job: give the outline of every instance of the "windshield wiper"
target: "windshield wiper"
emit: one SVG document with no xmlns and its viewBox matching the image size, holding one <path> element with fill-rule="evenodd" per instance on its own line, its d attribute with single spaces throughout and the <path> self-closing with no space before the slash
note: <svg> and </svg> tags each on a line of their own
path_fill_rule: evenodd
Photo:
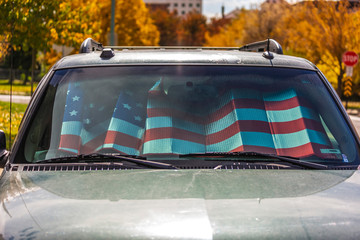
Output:
<svg viewBox="0 0 360 240">
<path fill-rule="evenodd" d="M 212 152 L 210 153 L 200 153 L 188 154 L 180 155 L 179 157 L 183 158 L 192 157 L 258 157 L 269 158 L 279 160 L 283 162 L 291 163 L 291 164 L 303 167 L 310 169 L 324 170 L 330 168 L 326 165 L 301 160 L 298 158 L 294 157 L 277 155 L 273 154 L 269 154 L 257 152 Z M 228 161 L 239 161 L 239 159 L 232 159 Z M 214 159 L 205 159 L 208 161 Z M 243 161 L 244 159 L 240 160 Z"/>
<path fill-rule="evenodd" d="M 38 161 L 37 163 L 80 163 L 80 162 L 84 163 L 107 162 L 111 162 L 118 161 L 122 162 L 124 161 L 132 163 L 149 168 L 162 169 L 179 169 L 174 166 L 170 164 L 159 162 L 146 160 L 146 157 L 136 157 L 131 155 L 113 154 L 109 154 L 94 153 L 90 154 L 84 154 L 67 156 L 56 158 L 45 160 Z"/>
</svg>

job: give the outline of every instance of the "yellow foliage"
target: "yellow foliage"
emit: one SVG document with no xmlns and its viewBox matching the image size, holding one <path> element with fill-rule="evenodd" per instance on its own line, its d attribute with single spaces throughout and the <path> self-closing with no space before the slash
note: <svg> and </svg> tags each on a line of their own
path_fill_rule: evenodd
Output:
<svg viewBox="0 0 360 240">
<path fill-rule="evenodd" d="M 205 36 L 206 42 L 205 46 L 215 46 L 234 47 L 238 47 L 244 43 L 244 28 L 247 17 L 247 13 L 248 14 L 246 10 L 242 10 L 238 16 L 226 27 L 221 30 L 220 33 L 211 36 L 207 32 Z"/>
<path fill-rule="evenodd" d="M 49 45 L 57 44 L 72 47 L 77 51 L 84 40 L 89 37 L 101 42 L 106 45 L 108 36 L 110 30 L 111 0 L 59 0 L 58 10 L 56 15 L 56 19 L 49 21 L 47 24 L 50 30 Z M 159 38 L 159 33 L 156 27 L 150 18 L 147 8 L 142 0 L 116 0 L 115 29 L 118 39 L 118 45 L 157 45 Z M 52 49 L 46 53 L 47 63 L 51 65 L 60 59 L 61 55 Z"/>
<path fill-rule="evenodd" d="M 206 45 L 211 46 L 238 46 L 246 43 L 265 39 L 271 37 L 279 41 L 282 45 L 285 53 L 294 54 L 298 56 L 304 57 L 315 63 L 325 74 L 340 94 L 342 86 L 341 82 L 345 72 L 345 67 L 342 61 L 342 56 L 345 51 L 350 50 L 360 53 L 360 10 L 357 8 L 351 8 L 347 0 L 341 1 L 331 1 L 319 0 L 317 1 L 306 1 L 292 5 L 290 5 L 283 0 L 276 4 L 268 3 L 263 3 L 259 9 L 243 11 L 226 27 L 221 30 L 220 33 L 212 36 L 206 34 Z M 360 82 L 360 63 L 354 70 L 354 74 L 353 78 L 356 82 Z"/>
<path fill-rule="evenodd" d="M 58 39 L 58 35 L 55 29 L 53 28 L 50 29 L 51 37 L 54 41 L 57 41 Z"/>
<path fill-rule="evenodd" d="M 277 33 L 282 40 L 285 49 L 291 49 L 296 53 L 302 55 L 316 64 L 323 70 L 333 84 L 335 83 L 339 94 L 342 87 L 341 82 L 345 72 L 345 67 L 342 63 L 342 56 L 345 51 L 350 50 L 358 51 L 360 43 L 359 34 L 359 28 L 360 24 L 359 17 L 359 10 L 353 10 L 349 8 L 348 1 L 332 2 L 321 0 L 314 2 L 306 2 L 290 9 L 284 16 L 281 22 L 278 26 Z"/>
<path fill-rule="evenodd" d="M 45 53 L 45 59 L 48 66 L 52 66 L 62 57 L 62 53 L 59 53 L 54 50 L 55 49 L 51 49 Z"/>
<path fill-rule="evenodd" d="M 117 36 L 117 45 L 157 45 L 159 41 L 159 32 L 150 17 L 150 13 L 142 0 L 117 0 L 115 8 L 115 32 Z M 103 17 L 101 23 L 101 28 L 103 32 L 99 40 L 105 44 L 109 42 L 108 36 L 110 33 L 111 1 L 107 0 L 98 0 L 99 4 L 101 7 L 101 14 Z"/>
<path fill-rule="evenodd" d="M 0 35 L 0 62 L 1 62 L 7 53 L 8 52 L 9 44 L 6 36 Z"/>
<path fill-rule="evenodd" d="M 340 73 L 339 67 L 338 66 L 333 56 L 329 54 L 324 54 L 322 58 L 322 60 L 317 66 L 324 74 L 328 80 L 332 85 L 335 89 L 337 86 L 337 78 Z"/>
<path fill-rule="evenodd" d="M 236 18 L 225 28 L 218 34 L 210 37 L 208 33 L 206 37 L 208 46 L 240 46 L 247 43 L 263 40 L 275 36 L 275 30 L 281 17 L 284 13 L 289 8 L 289 4 L 285 1 L 281 1 L 275 4 L 271 3 L 263 3 L 260 9 L 251 10 L 247 10 L 241 9 L 238 14 Z"/>
<path fill-rule="evenodd" d="M 59 8 L 57 18 L 55 22 L 51 22 L 49 27 L 51 27 L 51 41 L 56 44 L 61 45 L 69 46 L 78 49 L 83 40 L 90 36 L 96 39 L 100 37 L 101 31 L 100 25 L 101 19 L 98 17 L 101 16 L 101 12 L 96 0 L 92 1 L 88 0 L 62 0 L 59 4 Z"/>
</svg>

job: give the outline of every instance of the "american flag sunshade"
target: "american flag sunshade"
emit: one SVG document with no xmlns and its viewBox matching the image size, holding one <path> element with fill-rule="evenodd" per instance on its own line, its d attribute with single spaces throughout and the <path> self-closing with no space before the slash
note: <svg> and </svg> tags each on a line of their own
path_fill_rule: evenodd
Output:
<svg viewBox="0 0 360 240">
<path fill-rule="evenodd" d="M 91 129 L 83 128 L 87 121 L 86 112 L 82 109 L 84 92 L 78 84 L 71 83 L 69 86 L 61 132 L 59 149 L 76 154 L 103 151 L 117 152 L 134 155 L 203 153 L 212 152 L 252 151 L 299 157 L 304 157 L 315 155 L 325 158 L 334 158 L 335 154 L 330 153 L 333 147 L 317 113 L 312 108 L 305 98 L 297 94 L 296 90 L 290 87 L 275 90 L 259 89 L 249 86 L 242 87 L 238 86 L 228 89 L 218 89 L 218 95 L 213 97 L 194 101 L 190 95 L 192 90 L 183 93 L 183 100 L 173 100 L 171 91 L 164 91 L 162 81 L 160 80 L 140 98 L 137 93 L 126 89 L 121 90 L 112 115 L 107 123 L 106 131 L 96 129 L 96 125 Z M 181 94 L 181 89 L 176 89 L 177 95 Z"/>
</svg>

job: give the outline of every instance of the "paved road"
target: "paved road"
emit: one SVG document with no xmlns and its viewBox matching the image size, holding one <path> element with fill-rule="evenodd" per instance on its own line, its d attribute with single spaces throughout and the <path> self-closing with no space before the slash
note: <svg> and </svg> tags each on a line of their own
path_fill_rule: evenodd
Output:
<svg viewBox="0 0 360 240">
<path fill-rule="evenodd" d="M 360 135 L 360 117 L 354 116 L 350 116 L 351 119 L 359 135 Z"/>
<path fill-rule="evenodd" d="M 15 103 L 19 103 L 28 104 L 30 100 L 30 96 L 25 96 L 13 95 L 12 98 L 12 102 Z M 11 101 L 10 100 L 10 95 L 0 95 L 0 101 L 7 102 Z"/>
</svg>

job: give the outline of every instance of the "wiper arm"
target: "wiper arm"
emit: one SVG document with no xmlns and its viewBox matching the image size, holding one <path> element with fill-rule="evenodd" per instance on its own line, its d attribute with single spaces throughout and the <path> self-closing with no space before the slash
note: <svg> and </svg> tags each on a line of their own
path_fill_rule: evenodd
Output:
<svg viewBox="0 0 360 240">
<path fill-rule="evenodd" d="M 325 165 L 301 160 L 298 158 L 294 157 L 271 154 L 256 152 L 213 152 L 209 153 L 200 153 L 190 154 L 180 155 L 181 159 L 183 157 L 199 157 L 210 156 L 229 157 L 227 156 L 236 157 L 241 157 L 245 156 L 254 157 L 261 157 L 270 158 L 293 164 L 299 166 L 304 167 L 309 169 L 313 169 L 322 170 L 329 169 L 329 167 Z M 230 161 L 234 161 L 233 159 Z"/>
<path fill-rule="evenodd" d="M 142 157 L 136 157 L 128 155 L 115 154 L 109 154 L 94 153 L 90 154 L 84 154 L 69 156 L 62 157 L 39 161 L 36 163 L 63 163 L 72 162 L 70 163 L 79 162 L 86 162 L 84 163 L 93 162 L 105 162 L 105 158 L 107 163 L 110 158 L 113 162 L 114 160 L 119 161 L 125 161 L 139 165 L 149 168 L 162 169 L 179 169 L 174 166 L 170 164 L 159 162 L 146 160 L 146 158 Z"/>
</svg>

